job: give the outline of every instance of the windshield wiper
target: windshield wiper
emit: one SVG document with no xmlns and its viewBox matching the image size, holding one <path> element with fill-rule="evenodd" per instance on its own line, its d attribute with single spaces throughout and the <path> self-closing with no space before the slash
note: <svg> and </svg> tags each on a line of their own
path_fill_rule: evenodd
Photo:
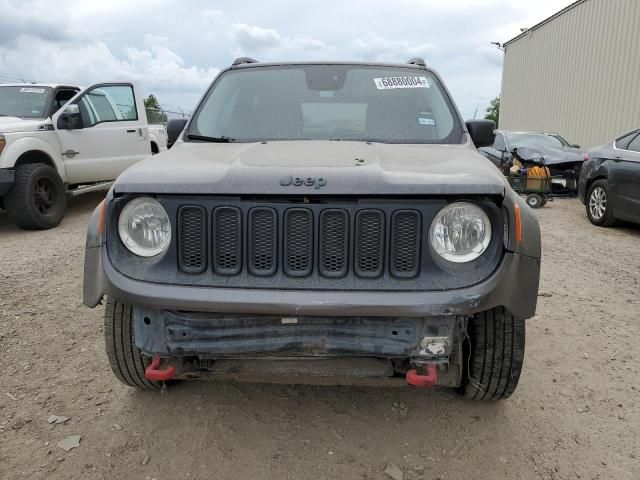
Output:
<svg viewBox="0 0 640 480">
<path fill-rule="evenodd" d="M 228 143 L 235 142 L 235 139 L 228 136 L 213 137 L 194 134 L 188 134 L 186 137 L 191 140 L 195 140 L 216 143 Z"/>
</svg>

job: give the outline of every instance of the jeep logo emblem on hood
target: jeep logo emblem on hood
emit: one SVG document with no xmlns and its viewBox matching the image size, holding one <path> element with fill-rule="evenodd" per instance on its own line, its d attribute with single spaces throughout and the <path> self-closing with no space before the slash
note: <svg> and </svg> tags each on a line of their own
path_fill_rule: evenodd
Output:
<svg viewBox="0 0 640 480">
<path fill-rule="evenodd" d="M 282 186 L 305 186 L 314 187 L 318 189 L 327 185 L 327 181 L 324 177 L 305 177 L 289 176 L 281 179 L 279 184 Z"/>
</svg>

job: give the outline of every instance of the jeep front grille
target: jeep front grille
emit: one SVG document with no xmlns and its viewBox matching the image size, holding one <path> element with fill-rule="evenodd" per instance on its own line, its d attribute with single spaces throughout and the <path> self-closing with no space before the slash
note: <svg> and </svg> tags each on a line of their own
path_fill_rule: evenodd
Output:
<svg viewBox="0 0 640 480">
<path fill-rule="evenodd" d="M 320 274 L 326 277 L 343 277 L 347 272 L 348 262 L 349 232 L 349 218 L 347 212 L 337 209 L 325 209 L 320 214 L 319 256 L 319 268 Z"/>
<path fill-rule="evenodd" d="M 443 261 L 432 252 L 427 238 L 430 225 L 438 213 L 447 203 L 448 199 L 398 196 L 392 197 L 320 196 L 312 197 L 192 195 L 157 195 L 170 218 L 174 230 L 170 247 L 164 254 L 148 259 L 141 259 L 127 250 L 118 239 L 117 215 L 111 216 L 107 225 L 109 259 L 118 271 L 130 278 L 150 283 L 205 288 L 228 288 L 230 292 L 245 289 L 304 291 L 376 291 L 383 292 L 438 291 L 461 288 L 481 282 L 492 274 L 506 255 L 503 245 L 503 212 L 500 206 L 487 199 L 475 199 L 491 219 L 493 236 L 487 251 L 479 258 L 463 268 Z M 124 196 L 113 201 L 125 204 L 130 197 Z"/>
<path fill-rule="evenodd" d="M 301 277 L 311 274 L 313 263 L 313 246 L 314 242 L 313 221 L 312 211 L 302 208 L 291 208 L 285 211 L 284 220 L 284 270 L 288 276 Z"/>
<path fill-rule="evenodd" d="M 277 225 L 278 226 L 276 211 L 271 208 L 256 207 L 249 211 L 248 240 L 248 261 L 249 271 L 253 274 L 259 276 L 266 276 L 273 275 L 277 269 L 278 239 Z"/>
<path fill-rule="evenodd" d="M 390 255 L 390 266 L 391 270 L 395 276 L 403 278 L 411 278 L 418 274 L 421 242 L 421 218 L 418 212 L 411 210 L 398 210 L 393 213 L 391 221 L 391 230 L 392 228 Z"/>
<path fill-rule="evenodd" d="M 208 235 L 211 239 L 212 270 L 215 274 L 223 276 L 237 275 L 246 269 L 250 275 L 261 277 L 273 276 L 279 271 L 289 277 L 307 277 L 315 273 L 326 278 L 341 278 L 351 274 L 364 279 L 381 278 L 386 272 L 400 280 L 419 276 L 422 227 L 421 211 L 408 209 L 394 209 L 386 212 L 376 208 L 332 208 L 324 205 L 275 207 L 257 206 L 246 208 L 224 205 L 212 210 L 211 231 L 207 231 L 205 209 L 201 207 L 181 207 L 178 212 L 179 269 L 187 273 L 202 273 L 206 268 Z"/>
<path fill-rule="evenodd" d="M 207 223 L 206 212 L 204 208 L 199 206 L 182 206 L 179 212 L 179 264 L 181 269 L 188 273 L 201 273 L 207 268 Z"/>
<path fill-rule="evenodd" d="M 358 212 L 356 216 L 355 253 L 355 271 L 358 276 L 365 277 L 376 277 L 381 276 L 384 260 L 385 224 L 384 213 L 378 210 L 367 209 Z"/>
<path fill-rule="evenodd" d="M 242 264 L 242 218 L 241 211 L 235 207 L 222 206 L 214 209 L 213 216 L 213 267 L 215 272 L 219 274 L 236 274 L 240 272 Z"/>
</svg>

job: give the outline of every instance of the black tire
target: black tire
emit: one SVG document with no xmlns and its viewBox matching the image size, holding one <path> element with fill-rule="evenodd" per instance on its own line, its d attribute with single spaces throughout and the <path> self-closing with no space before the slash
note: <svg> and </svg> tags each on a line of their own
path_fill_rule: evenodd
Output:
<svg viewBox="0 0 640 480">
<path fill-rule="evenodd" d="M 463 381 L 460 391 L 466 398 L 474 400 L 496 400 L 505 399 L 512 395 L 516 388 L 523 365 L 525 346 L 525 320 L 515 318 L 503 308 L 499 307 L 488 311 L 477 314 L 469 320 L 467 329 L 468 339 L 464 346 Z"/>
<path fill-rule="evenodd" d="M 51 166 L 40 163 L 19 165 L 15 172 L 15 182 L 5 198 L 5 206 L 12 221 L 20 228 L 31 230 L 43 230 L 53 228 L 60 223 L 65 214 L 67 198 L 64 185 L 56 170 Z"/>
<path fill-rule="evenodd" d="M 143 373 L 150 362 L 150 358 L 142 355 L 141 351 L 135 346 L 132 313 L 133 309 L 130 305 L 124 304 L 108 298 L 106 304 L 104 322 L 104 331 L 106 351 L 110 366 L 116 377 L 123 383 L 129 386 L 147 390 L 156 390 L 161 387 L 161 383 L 148 380 Z"/>
<path fill-rule="evenodd" d="M 613 212 L 610 206 L 609 195 L 609 188 L 607 180 L 603 179 L 594 181 L 588 190 L 585 200 L 586 212 L 588 217 L 592 224 L 603 227 L 611 227 L 616 225 L 617 221 L 613 216 Z M 598 215 L 600 211 L 592 202 L 597 202 L 598 193 L 604 193 L 604 211 L 599 217 Z"/>
<path fill-rule="evenodd" d="M 526 203 L 532 208 L 539 208 L 543 206 L 545 202 L 543 197 L 541 195 L 534 193 L 527 195 L 526 199 Z"/>
</svg>

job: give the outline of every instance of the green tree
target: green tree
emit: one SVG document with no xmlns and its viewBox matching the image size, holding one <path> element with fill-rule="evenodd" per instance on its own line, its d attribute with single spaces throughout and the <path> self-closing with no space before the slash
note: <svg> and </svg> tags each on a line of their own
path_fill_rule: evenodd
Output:
<svg viewBox="0 0 640 480">
<path fill-rule="evenodd" d="M 491 100 L 489 106 L 486 111 L 485 117 L 483 118 L 494 121 L 497 127 L 499 124 L 500 100 L 499 96 Z"/>
<path fill-rule="evenodd" d="M 158 100 L 153 94 L 151 94 L 143 100 L 146 111 L 147 117 L 149 123 L 163 123 L 166 119 L 166 115 L 163 114 L 162 109 Z"/>
</svg>

